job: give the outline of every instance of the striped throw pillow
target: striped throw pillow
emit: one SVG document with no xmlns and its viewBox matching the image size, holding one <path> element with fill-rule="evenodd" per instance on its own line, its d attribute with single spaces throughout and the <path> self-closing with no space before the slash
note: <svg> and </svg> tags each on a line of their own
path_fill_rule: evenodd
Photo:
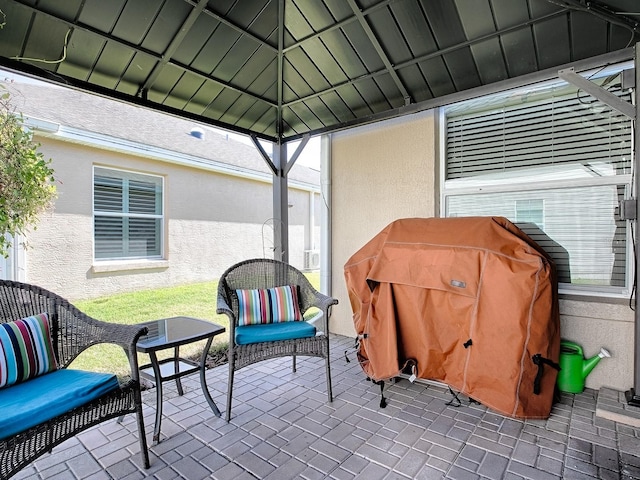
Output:
<svg viewBox="0 0 640 480">
<path fill-rule="evenodd" d="M 57 369 L 57 364 L 54 353 L 51 337 L 51 330 L 48 315 L 43 313 L 0 325 L 0 388 L 16 384 Z"/>
<path fill-rule="evenodd" d="M 298 321 L 303 319 L 299 306 L 297 286 L 291 285 L 287 285 L 268 289 L 236 290 L 239 304 L 238 322 L 239 326 L 275 323 L 290 321 Z"/>
</svg>

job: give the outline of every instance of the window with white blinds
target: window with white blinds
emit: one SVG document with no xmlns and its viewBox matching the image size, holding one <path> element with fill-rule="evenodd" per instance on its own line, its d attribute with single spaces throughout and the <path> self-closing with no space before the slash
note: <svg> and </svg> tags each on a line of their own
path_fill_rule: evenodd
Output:
<svg viewBox="0 0 640 480">
<path fill-rule="evenodd" d="M 550 85 L 508 92 L 455 105 L 445 111 L 445 137 L 443 205 L 445 216 L 499 215 L 510 219 L 541 245 L 555 260 L 561 281 L 567 288 L 626 294 L 629 288 L 631 250 L 627 221 L 619 220 L 618 207 L 620 200 L 631 197 L 632 139 L 632 122 L 625 116 L 564 82 Z M 626 101 L 631 102 L 631 92 L 621 90 L 620 75 L 615 73 L 593 81 Z"/>
<path fill-rule="evenodd" d="M 99 167 L 94 167 L 94 258 L 98 260 L 139 259 L 155 259 L 162 258 L 163 218 L 163 181 L 162 177 Z"/>
</svg>

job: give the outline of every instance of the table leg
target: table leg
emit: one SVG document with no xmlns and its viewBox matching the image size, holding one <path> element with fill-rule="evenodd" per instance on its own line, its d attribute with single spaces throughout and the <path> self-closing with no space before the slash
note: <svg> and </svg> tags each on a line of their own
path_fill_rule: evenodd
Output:
<svg viewBox="0 0 640 480">
<path fill-rule="evenodd" d="M 160 437 L 162 413 L 163 394 L 162 389 L 162 380 L 160 368 L 156 354 L 154 351 L 150 351 L 149 354 L 152 368 L 153 368 L 155 380 L 157 397 L 156 402 L 156 415 L 153 439 L 154 443 L 159 443 Z"/>
<path fill-rule="evenodd" d="M 174 352 L 174 371 L 177 375 L 178 374 L 180 366 L 179 346 L 176 346 Z M 180 396 L 184 394 L 181 382 L 180 377 L 176 377 L 175 382 L 176 380 L 176 385 L 179 397 Z"/>
<path fill-rule="evenodd" d="M 201 386 L 203 393 L 215 416 L 221 417 L 221 413 L 212 398 L 208 389 L 206 382 L 206 360 L 211 344 L 213 340 L 213 337 L 210 337 L 207 342 L 205 347 L 202 353 L 200 365 L 200 372 Z"/>
</svg>

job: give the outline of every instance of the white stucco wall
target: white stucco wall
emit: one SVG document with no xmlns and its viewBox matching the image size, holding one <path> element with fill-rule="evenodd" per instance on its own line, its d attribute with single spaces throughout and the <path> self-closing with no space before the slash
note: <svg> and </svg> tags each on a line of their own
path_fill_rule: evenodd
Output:
<svg viewBox="0 0 640 480">
<path fill-rule="evenodd" d="M 332 136 L 332 246 L 333 250 L 332 271 L 333 294 L 341 303 L 333 309 L 331 331 L 353 337 L 352 314 L 343 274 L 343 267 L 348 258 L 391 221 L 405 217 L 430 217 L 439 214 L 437 185 L 438 167 L 435 139 L 434 116 L 428 112 L 374 125 L 350 130 Z M 603 345 L 614 355 L 600 362 L 586 379 L 586 386 L 590 388 L 610 387 L 623 391 L 633 387 L 634 317 L 625 300 L 595 298 L 586 300 L 570 296 L 560 299 L 561 337 L 580 343 L 587 357 L 595 356 Z"/>
<path fill-rule="evenodd" d="M 44 215 L 35 230 L 29 234 L 26 256 L 26 281 L 49 289 L 71 300 L 99 297 L 122 292 L 218 279 L 222 272 L 234 263 L 252 257 L 273 257 L 272 228 L 263 225 L 272 217 L 273 196 L 271 183 L 218 173 L 41 137 L 41 149 L 45 156 L 52 159 L 59 193 L 54 210 Z M 94 165 L 131 170 L 164 176 L 165 182 L 165 259 L 161 261 L 139 261 L 97 262 L 93 260 L 92 173 Z M 290 240 L 290 263 L 302 269 L 305 244 L 305 231 L 309 231 L 310 193 L 304 190 L 289 188 Z"/>
</svg>

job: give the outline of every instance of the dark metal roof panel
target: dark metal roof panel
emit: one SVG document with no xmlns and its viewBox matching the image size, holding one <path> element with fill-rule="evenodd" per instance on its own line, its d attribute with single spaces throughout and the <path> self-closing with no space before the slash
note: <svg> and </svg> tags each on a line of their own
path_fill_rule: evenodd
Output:
<svg viewBox="0 0 640 480">
<path fill-rule="evenodd" d="M 324 125 L 309 107 L 306 103 L 298 103 L 291 107 L 291 112 L 304 124 L 306 128 L 312 130 L 322 128 Z"/>
<path fill-rule="evenodd" d="M 242 68 L 248 61 L 258 50 L 258 45 L 250 39 L 240 36 L 233 44 L 220 60 L 215 67 L 216 78 L 224 82 L 234 83 L 234 79 Z"/>
<path fill-rule="evenodd" d="M 389 5 L 389 9 L 394 20 L 401 27 L 402 37 L 404 38 L 409 54 L 400 61 L 406 61 L 418 56 L 424 55 L 435 52 L 438 48 L 436 42 L 421 4 L 410 2 Z"/>
<path fill-rule="evenodd" d="M 522 29 L 510 32 L 501 36 L 502 47 L 509 77 L 515 77 L 531 73 L 540 69 L 536 55 L 534 40 L 532 33 L 529 29 Z"/>
<path fill-rule="evenodd" d="M 469 47 L 465 47 L 444 55 L 444 59 L 448 70 L 450 74 L 455 87 L 456 91 L 460 91 L 470 89 L 475 87 L 481 85 L 481 81 L 477 69 L 475 60 Z"/>
<path fill-rule="evenodd" d="M 313 111 L 317 118 L 321 121 L 323 125 L 332 124 L 338 120 L 336 116 L 332 112 L 328 106 L 322 98 L 316 97 L 306 101 L 305 104 Z"/>
<path fill-rule="evenodd" d="M 255 102 L 246 109 L 246 114 L 241 117 L 236 118 L 233 124 L 240 128 L 248 130 L 255 130 L 256 132 L 263 133 L 267 132 L 270 128 L 275 130 L 275 123 L 273 119 L 275 116 L 275 107 L 270 107 L 262 102 Z"/>
<path fill-rule="evenodd" d="M 338 122 L 346 122 L 356 118 L 353 112 L 345 103 L 340 94 L 340 89 L 329 92 L 320 96 L 320 98 L 327 107 L 331 113 Z"/>
<path fill-rule="evenodd" d="M 91 27 L 98 31 L 105 32 L 111 32 L 127 3 L 127 0 L 114 0 L 107 2 L 100 0 L 86 0 L 83 6 L 78 9 L 77 16 L 77 21 L 84 25 Z M 60 15 L 64 18 L 73 19 L 76 15 Z M 60 4 L 65 2 L 56 2 Z"/>
<path fill-rule="evenodd" d="M 169 46 L 175 37 L 179 35 L 183 24 L 189 15 L 192 9 L 189 5 L 184 3 L 169 2 L 163 4 L 159 9 L 157 16 L 150 27 L 141 44 L 141 46 L 150 50 L 160 53 L 164 52 Z M 124 16 L 129 13 L 125 9 Z M 121 26 L 119 21 L 118 27 Z"/>
<path fill-rule="evenodd" d="M 607 52 L 607 24 L 594 16 L 577 12 L 571 15 L 582 15 L 581 21 L 572 21 L 571 36 L 571 45 L 573 45 L 573 55 L 575 60 L 583 59 L 595 55 L 600 55 Z"/>
<path fill-rule="evenodd" d="M 385 85 L 384 79 L 374 78 L 369 78 L 354 84 L 359 93 L 365 101 L 354 113 L 359 117 L 365 117 L 373 113 L 377 113 L 391 109 L 394 106 L 388 101 L 388 96 L 384 94 L 385 89 L 396 88 L 391 85 Z M 386 75 L 385 79 L 390 80 Z"/>
<path fill-rule="evenodd" d="M 332 25 L 335 20 L 327 6 L 322 2 L 310 2 L 306 0 L 298 1 L 293 0 L 289 2 L 285 11 L 285 16 L 284 21 L 286 25 L 289 38 L 285 46 L 289 46 L 293 43 L 302 39 Z"/>
<path fill-rule="evenodd" d="M 298 48 L 293 50 L 287 55 L 283 69 L 283 81 L 287 88 L 286 94 L 284 97 L 284 102 L 290 102 L 325 89 L 330 87 L 331 85 L 324 74 L 302 49 Z"/>
<path fill-rule="evenodd" d="M 19 56 L 23 58 L 23 61 L 31 62 L 40 64 L 40 67 L 47 70 L 54 70 L 57 65 L 56 61 L 61 60 L 64 56 L 64 45 L 68 30 L 65 25 L 47 16 L 31 15 L 27 27 L 28 34 L 25 35 L 23 44 Z"/>
<path fill-rule="evenodd" d="M 22 50 L 29 32 L 29 25 L 32 16 L 31 13 L 18 5 L 12 4 L 2 6 L 4 15 L 3 20 L 4 25 L 1 31 L 2 49 L 2 55 L 6 57 L 13 58 L 22 55 Z M 7 18 L 11 18 L 11 22 L 7 23 Z"/>
<path fill-rule="evenodd" d="M 122 76 L 122 72 L 126 71 L 135 55 L 135 51 L 119 43 L 108 40 L 100 52 L 89 76 L 88 81 L 110 89 L 115 89 Z"/>
<path fill-rule="evenodd" d="M 116 37 L 136 45 L 142 45 L 147 35 L 155 23 L 159 20 L 159 16 L 162 6 L 162 0 L 138 0 L 134 2 L 126 2 L 111 32 L 110 33 Z M 168 30 L 166 36 L 167 44 L 175 32 Z"/>
<path fill-rule="evenodd" d="M 341 67 L 347 79 L 357 78 L 362 75 L 369 73 L 366 68 L 363 61 L 343 31 L 339 30 L 332 30 L 321 35 L 320 39 L 326 48 L 332 55 Z"/>
<path fill-rule="evenodd" d="M 260 46 L 250 55 L 245 63 L 240 67 L 232 82 L 241 89 L 245 89 L 259 96 L 264 95 L 275 82 L 273 76 L 277 77 L 277 61 L 276 54 L 271 51 L 267 50 L 264 46 Z M 275 101 L 276 97 L 275 93 L 271 95 L 271 100 Z M 268 77 L 263 76 L 261 72 L 266 72 Z"/>
<path fill-rule="evenodd" d="M 430 90 L 435 97 L 447 95 L 455 92 L 455 87 L 443 58 L 438 56 L 420 62 L 419 64 L 424 73 Z"/>
<path fill-rule="evenodd" d="M 504 80 L 509 77 L 505 60 L 500 41 L 496 38 L 490 38 L 486 40 L 475 44 L 470 47 L 480 79 L 482 84 L 488 84 Z"/>
<path fill-rule="evenodd" d="M 240 94 L 229 89 L 223 89 L 209 104 L 203 113 L 208 117 L 216 120 L 220 119 L 240 96 Z"/>
<path fill-rule="evenodd" d="M 397 64 L 408 60 L 413 57 L 401 30 L 402 26 L 397 23 L 397 19 L 392 14 L 390 7 L 386 7 L 375 11 L 368 15 L 366 18 L 372 29 L 375 36 L 379 41 L 385 53 L 393 64 Z M 361 44 L 363 48 L 371 49 L 371 40 L 364 37 Z M 422 16 L 421 11 L 418 15 Z M 412 10 L 420 10 L 415 8 Z"/>
<path fill-rule="evenodd" d="M 431 29 L 439 49 L 447 48 L 465 41 L 466 39 L 459 14 L 457 12 L 457 2 L 452 2 L 445 0 L 434 0 L 436 1 L 423 0 L 422 4 Z"/>
<path fill-rule="evenodd" d="M 412 64 L 407 67 L 398 70 L 398 74 L 403 83 L 412 93 L 412 99 L 417 102 L 423 101 L 434 97 L 433 96 L 430 90 L 424 73 L 419 65 Z"/>
<path fill-rule="evenodd" d="M 189 104 L 184 108 L 188 112 L 193 113 L 198 116 L 203 116 L 206 109 L 213 99 L 214 99 L 223 91 L 223 87 L 219 83 L 205 80 L 203 84 L 198 88 L 191 98 Z"/>
<path fill-rule="evenodd" d="M 385 67 L 380 57 L 375 50 L 370 44 L 366 34 L 361 27 L 354 21 L 352 21 L 343 26 L 341 30 L 344 34 L 347 40 L 352 46 L 363 64 L 369 73 L 377 72 Z"/>
<path fill-rule="evenodd" d="M 147 55 L 140 53 L 136 53 L 132 58 L 123 76 L 118 83 L 116 90 L 120 92 L 136 96 L 140 90 L 140 86 L 145 84 L 147 80 L 157 63 L 155 60 Z"/>
<path fill-rule="evenodd" d="M 540 23 L 533 27 L 533 32 L 536 49 L 538 53 L 538 68 L 543 69 L 550 68 L 555 65 L 561 65 L 571 61 L 571 51 L 568 49 L 560 49 L 557 45 L 569 45 L 569 34 L 567 22 L 565 18 L 556 17 Z"/>
<path fill-rule="evenodd" d="M 493 15 L 492 4 L 490 0 L 458 0 L 456 4 L 462 30 L 466 39 L 478 38 L 482 36 L 491 34 L 496 29 L 496 23 Z"/>
<path fill-rule="evenodd" d="M 34 1 L 28 2 L 31 4 L 38 4 L 39 8 L 45 11 L 57 14 L 63 15 L 74 16 L 78 12 L 79 12 L 82 6 L 82 0 L 70 0 L 63 2 L 58 1 L 54 0 L 41 0 L 38 2 Z"/>
</svg>

